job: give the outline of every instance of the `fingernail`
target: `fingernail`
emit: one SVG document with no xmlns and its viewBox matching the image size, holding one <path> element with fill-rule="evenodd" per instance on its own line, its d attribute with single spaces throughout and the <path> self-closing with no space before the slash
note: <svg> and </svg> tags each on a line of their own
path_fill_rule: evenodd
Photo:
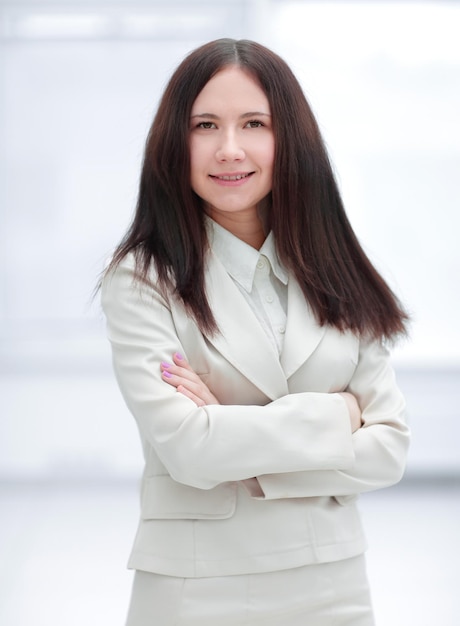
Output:
<svg viewBox="0 0 460 626">
<path fill-rule="evenodd" d="M 167 371 L 164 371 L 162 372 L 163 376 L 164 376 L 168 378 L 172 377 L 172 374 L 171 373 Z"/>
<path fill-rule="evenodd" d="M 183 358 L 183 357 L 180 353 L 176 352 L 175 355 L 175 356 L 178 360 L 182 360 Z"/>
<path fill-rule="evenodd" d="M 168 368 L 172 365 L 166 362 L 161 362 L 161 366 L 164 368 Z"/>
</svg>

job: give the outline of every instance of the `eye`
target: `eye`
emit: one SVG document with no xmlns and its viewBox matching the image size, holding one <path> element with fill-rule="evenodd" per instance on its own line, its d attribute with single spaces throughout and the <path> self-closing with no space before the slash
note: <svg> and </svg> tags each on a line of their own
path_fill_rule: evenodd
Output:
<svg viewBox="0 0 460 626">
<path fill-rule="evenodd" d="M 246 127 L 251 128 L 257 128 L 262 127 L 265 125 L 259 120 L 251 120 L 247 122 Z"/>
<path fill-rule="evenodd" d="M 212 122 L 208 121 L 204 121 L 197 124 L 196 128 L 207 130 L 211 129 L 216 128 L 215 124 Z"/>
</svg>

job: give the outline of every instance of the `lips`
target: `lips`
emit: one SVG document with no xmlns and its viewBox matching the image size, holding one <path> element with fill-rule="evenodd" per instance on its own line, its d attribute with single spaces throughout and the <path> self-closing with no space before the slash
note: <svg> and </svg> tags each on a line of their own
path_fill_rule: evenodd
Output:
<svg viewBox="0 0 460 626">
<path fill-rule="evenodd" d="M 253 172 L 250 172 L 246 173 L 239 173 L 229 174 L 215 175 L 211 175 L 211 177 L 219 180 L 226 181 L 238 181 L 247 178 L 253 174 Z"/>
</svg>

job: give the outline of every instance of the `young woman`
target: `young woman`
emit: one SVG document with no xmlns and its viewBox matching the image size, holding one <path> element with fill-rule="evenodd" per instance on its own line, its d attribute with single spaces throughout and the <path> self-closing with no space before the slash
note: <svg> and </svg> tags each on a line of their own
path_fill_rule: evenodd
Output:
<svg viewBox="0 0 460 626">
<path fill-rule="evenodd" d="M 140 521 L 129 564 L 136 571 L 127 625 L 131 626 L 172 625 L 371 626 L 373 620 L 364 560 L 365 541 L 355 503 L 358 493 L 394 484 L 402 477 L 408 443 L 403 399 L 396 385 L 384 343 L 404 333 L 407 316 L 387 285 L 366 257 L 349 224 L 315 119 L 296 79 L 285 63 L 274 53 L 255 42 L 224 39 L 199 47 L 182 62 L 167 86 L 147 140 L 136 213 L 132 225 L 116 251 L 102 282 L 102 298 L 119 386 L 139 428 L 145 457 Z"/>
</svg>

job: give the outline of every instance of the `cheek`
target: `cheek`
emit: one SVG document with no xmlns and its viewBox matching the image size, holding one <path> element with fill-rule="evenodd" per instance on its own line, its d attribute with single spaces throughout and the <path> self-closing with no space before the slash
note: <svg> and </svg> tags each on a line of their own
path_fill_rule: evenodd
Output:
<svg viewBox="0 0 460 626">
<path fill-rule="evenodd" d="M 273 178 L 274 164 L 274 150 L 271 146 L 267 146 L 267 149 L 264 156 L 265 160 L 263 164 L 264 168 L 267 178 L 267 184 L 269 184 L 271 190 Z"/>
<path fill-rule="evenodd" d="M 192 136 L 189 146 L 190 154 L 190 159 L 192 167 L 198 168 L 205 158 L 207 150 L 209 153 L 209 142 L 203 142 L 200 137 Z"/>
<path fill-rule="evenodd" d="M 261 152 L 261 157 L 266 169 L 272 171 L 274 166 L 275 152 L 275 145 L 273 137 L 272 139 L 268 140 L 264 146 Z"/>
<path fill-rule="evenodd" d="M 196 192 L 195 186 L 199 184 L 200 178 L 200 174 L 203 169 L 203 158 L 202 149 L 200 145 L 195 142 L 191 142 L 190 147 L 190 180 L 192 189 Z"/>
<path fill-rule="evenodd" d="M 190 161 L 191 171 L 195 170 L 197 164 L 199 152 L 197 144 L 192 140 L 190 143 L 189 149 L 190 155 Z"/>
</svg>

